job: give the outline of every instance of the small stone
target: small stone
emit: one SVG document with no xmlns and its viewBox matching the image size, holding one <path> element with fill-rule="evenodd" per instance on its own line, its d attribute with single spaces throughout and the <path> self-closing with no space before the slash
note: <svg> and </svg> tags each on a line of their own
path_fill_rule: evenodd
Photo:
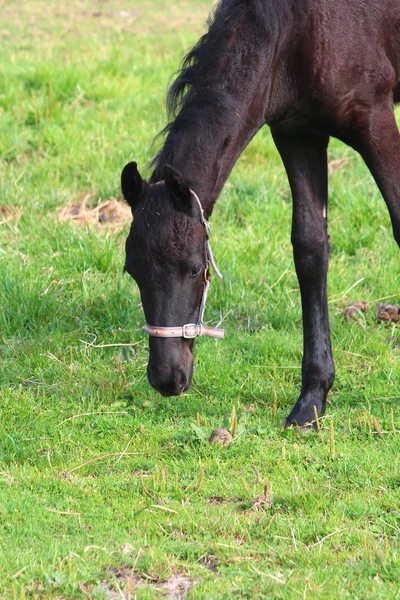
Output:
<svg viewBox="0 0 400 600">
<path fill-rule="evenodd" d="M 121 551 L 123 555 L 128 555 L 132 553 L 134 549 L 132 545 L 130 543 L 126 542 L 121 545 Z"/>
<path fill-rule="evenodd" d="M 215 444 L 222 446 L 228 446 L 232 442 L 233 438 L 231 433 L 228 429 L 224 428 L 217 428 L 211 435 L 209 442 L 211 446 Z"/>
</svg>

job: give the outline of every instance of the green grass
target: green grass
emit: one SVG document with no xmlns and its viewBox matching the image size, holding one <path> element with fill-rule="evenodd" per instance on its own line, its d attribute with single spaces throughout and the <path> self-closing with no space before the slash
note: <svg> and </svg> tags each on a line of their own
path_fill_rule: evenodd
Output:
<svg viewBox="0 0 400 600">
<path fill-rule="evenodd" d="M 168 3 L 137 0 L 124 3 L 30 0 L 23 3 L 1 2 L 0 143 L 0 302 L 0 596 L 6 598 L 159 598 L 175 573 L 195 583 L 187 597 L 195 599 L 244 598 L 394 598 L 400 595 L 400 399 L 399 326 L 377 324 L 373 306 L 381 298 L 400 303 L 400 261 L 384 204 L 363 162 L 345 146 L 332 141 L 329 160 L 348 158 L 330 178 L 331 261 L 329 283 L 332 337 L 338 377 L 319 433 L 302 437 L 281 427 L 299 391 L 302 341 L 300 302 L 289 241 L 291 205 L 286 177 L 268 130 L 262 131 L 241 157 L 213 213 L 213 247 L 225 280 L 213 286 L 206 315 L 212 324 L 225 317 L 226 341 L 202 340 L 196 344 L 194 387 L 181 398 L 164 399 L 151 390 L 146 380 L 147 341 L 142 331 L 143 318 L 135 285 L 121 274 L 127 223 L 121 231 L 105 227 L 79 228 L 56 218 L 59 208 L 90 195 L 91 202 L 119 196 L 119 174 L 125 162 L 134 158 L 143 168 L 154 153 L 152 139 L 165 123 L 164 101 L 167 85 L 182 56 L 202 32 L 211 1 L 195 0 Z M 220 425 L 235 405 L 243 432 L 229 448 L 211 447 L 200 438 Z M 371 309 L 347 324 L 342 309 L 354 300 L 367 300 Z M 268 499 L 258 508 L 252 504 L 266 486 Z M 191 427 L 200 419 L 200 431 Z"/>
</svg>

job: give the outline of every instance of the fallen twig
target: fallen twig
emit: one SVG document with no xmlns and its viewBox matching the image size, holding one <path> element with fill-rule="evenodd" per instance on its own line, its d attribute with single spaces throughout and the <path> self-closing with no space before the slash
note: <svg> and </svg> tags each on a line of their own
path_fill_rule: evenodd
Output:
<svg viewBox="0 0 400 600">
<path fill-rule="evenodd" d="M 92 463 L 109 458 L 115 457 L 126 456 L 132 456 L 152 454 L 157 453 L 169 448 L 174 444 L 169 444 L 165 446 L 154 450 L 145 451 L 141 452 L 120 452 L 110 453 L 98 456 L 91 459 L 71 469 L 66 469 L 61 472 L 60 475 L 65 475 L 70 474 Z"/>
<path fill-rule="evenodd" d="M 59 427 L 65 423 L 72 420 L 80 417 L 98 415 L 126 415 L 130 414 L 126 411 L 114 412 L 116 411 L 108 411 L 104 412 L 98 411 L 100 412 L 91 412 L 74 415 L 64 420 L 55 426 Z"/>
<path fill-rule="evenodd" d="M 86 348 L 85 349 L 91 348 L 92 349 L 110 348 L 115 347 L 132 347 L 140 344 L 141 342 L 122 343 L 104 344 L 94 345 L 94 342 L 90 343 L 80 339 L 79 341 L 84 344 L 85 344 Z"/>
<path fill-rule="evenodd" d="M 156 508 L 170 513 L 179 514 L 178 512 L 174 510 L 164 506 L 160 505 L 153 504 L 149 507 L 152 508 Z"/>
<path fill-rule="evenodd" d="M 347 528 L 330 533 L 330 534 L 327 535 L 317 542 L 306 546 L 308 550 L 316 546 L 321 545 L 322 545 L 324 541 L 333 536 L 344 532 Z"/>
<path fill-rule="evenodd" d="M 344 292 L 340 297 L 336 298 L 332 298 L 328 303 L 329 304 L 336 303 L 342 301 L 349 293 L 354 288 L 365 280 L 365 277 L 363 277 L 357 281 Z"/>
</svg>

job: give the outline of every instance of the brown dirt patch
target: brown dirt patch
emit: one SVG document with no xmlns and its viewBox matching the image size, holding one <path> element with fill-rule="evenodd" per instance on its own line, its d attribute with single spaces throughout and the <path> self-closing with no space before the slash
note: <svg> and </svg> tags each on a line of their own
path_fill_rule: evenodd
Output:
<svg viewBox="0 0 400 600">
<path fill-rule="evenodd" d="M 132 597 L 132 593 L 139 588 L 148 587 L 160 592 L 161 596 L 171 600 L 184 600 L 191 589 L 196 583 L 187 575 L 181 572 L 174 572 L 167 580 L 159 581 L 150 577 L 142 576 L 125 567 L 123 568 L 114 570 L 110 572 L 115 577 L 116 585 L 111 584 L 104 580 L 101 586 L 102 593 L 111 600 L 125 598 L 127 599 Z"/>
<path fill-rule="evenodd" d="M 10 222 L 17 223 L 19 222 L 22 216 L 23 212 L 23 208 L 19 207 L 15 207 L 6 205 L 2 205 L 0 208 L 0 226 Z"/>
<path fill-rule="evenodd" d="M 198 560 L 198 563 L 204 567 L 208 570 L 215 573 L 218 573 L 218 568 L 219 564 L 217 559 L 218 558 L 212 555 L 205 555 Z"/>
<path fill-rule="evenodd" d="M 265 510 L 271 507 L 273 503 L 272 500 L 270 492 L 267 485 L 265 485 L 264 488 L 264 492 L 263 494 L 258 496 L 252 500 L 252 510 L 256 511 L 260 511 Z"/>
<path fill-rule="evenodd" d="M 132 215 L 130 207 L 126 202 L 111 198 L 104 201 L 100 200 L 98 204 L 94 207 L 89 204 L 90 196 L 86 196 L 80 203 L 69 203 L 60 208 L 58 212 L 58 218 L 62 221 L 69 221 L 78 226 L 85 227 L 111 227 L 115 229 L 121 229 L 128 223 L 132 222 Z"/>
</svg>

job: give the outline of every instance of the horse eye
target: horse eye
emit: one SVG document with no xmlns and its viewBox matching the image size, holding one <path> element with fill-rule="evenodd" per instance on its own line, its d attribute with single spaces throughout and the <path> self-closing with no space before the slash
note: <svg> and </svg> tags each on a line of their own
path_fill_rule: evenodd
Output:
<svg viewBox="0 0 400 600">
<path fill-rule="evenodd" d="M 202 269 L 203 268 L 201 264 L 198 264 L 193 267 L 190 273 L 190 277 L 192 278 L 196 277 L 201 273 Z"/>
</svg>

